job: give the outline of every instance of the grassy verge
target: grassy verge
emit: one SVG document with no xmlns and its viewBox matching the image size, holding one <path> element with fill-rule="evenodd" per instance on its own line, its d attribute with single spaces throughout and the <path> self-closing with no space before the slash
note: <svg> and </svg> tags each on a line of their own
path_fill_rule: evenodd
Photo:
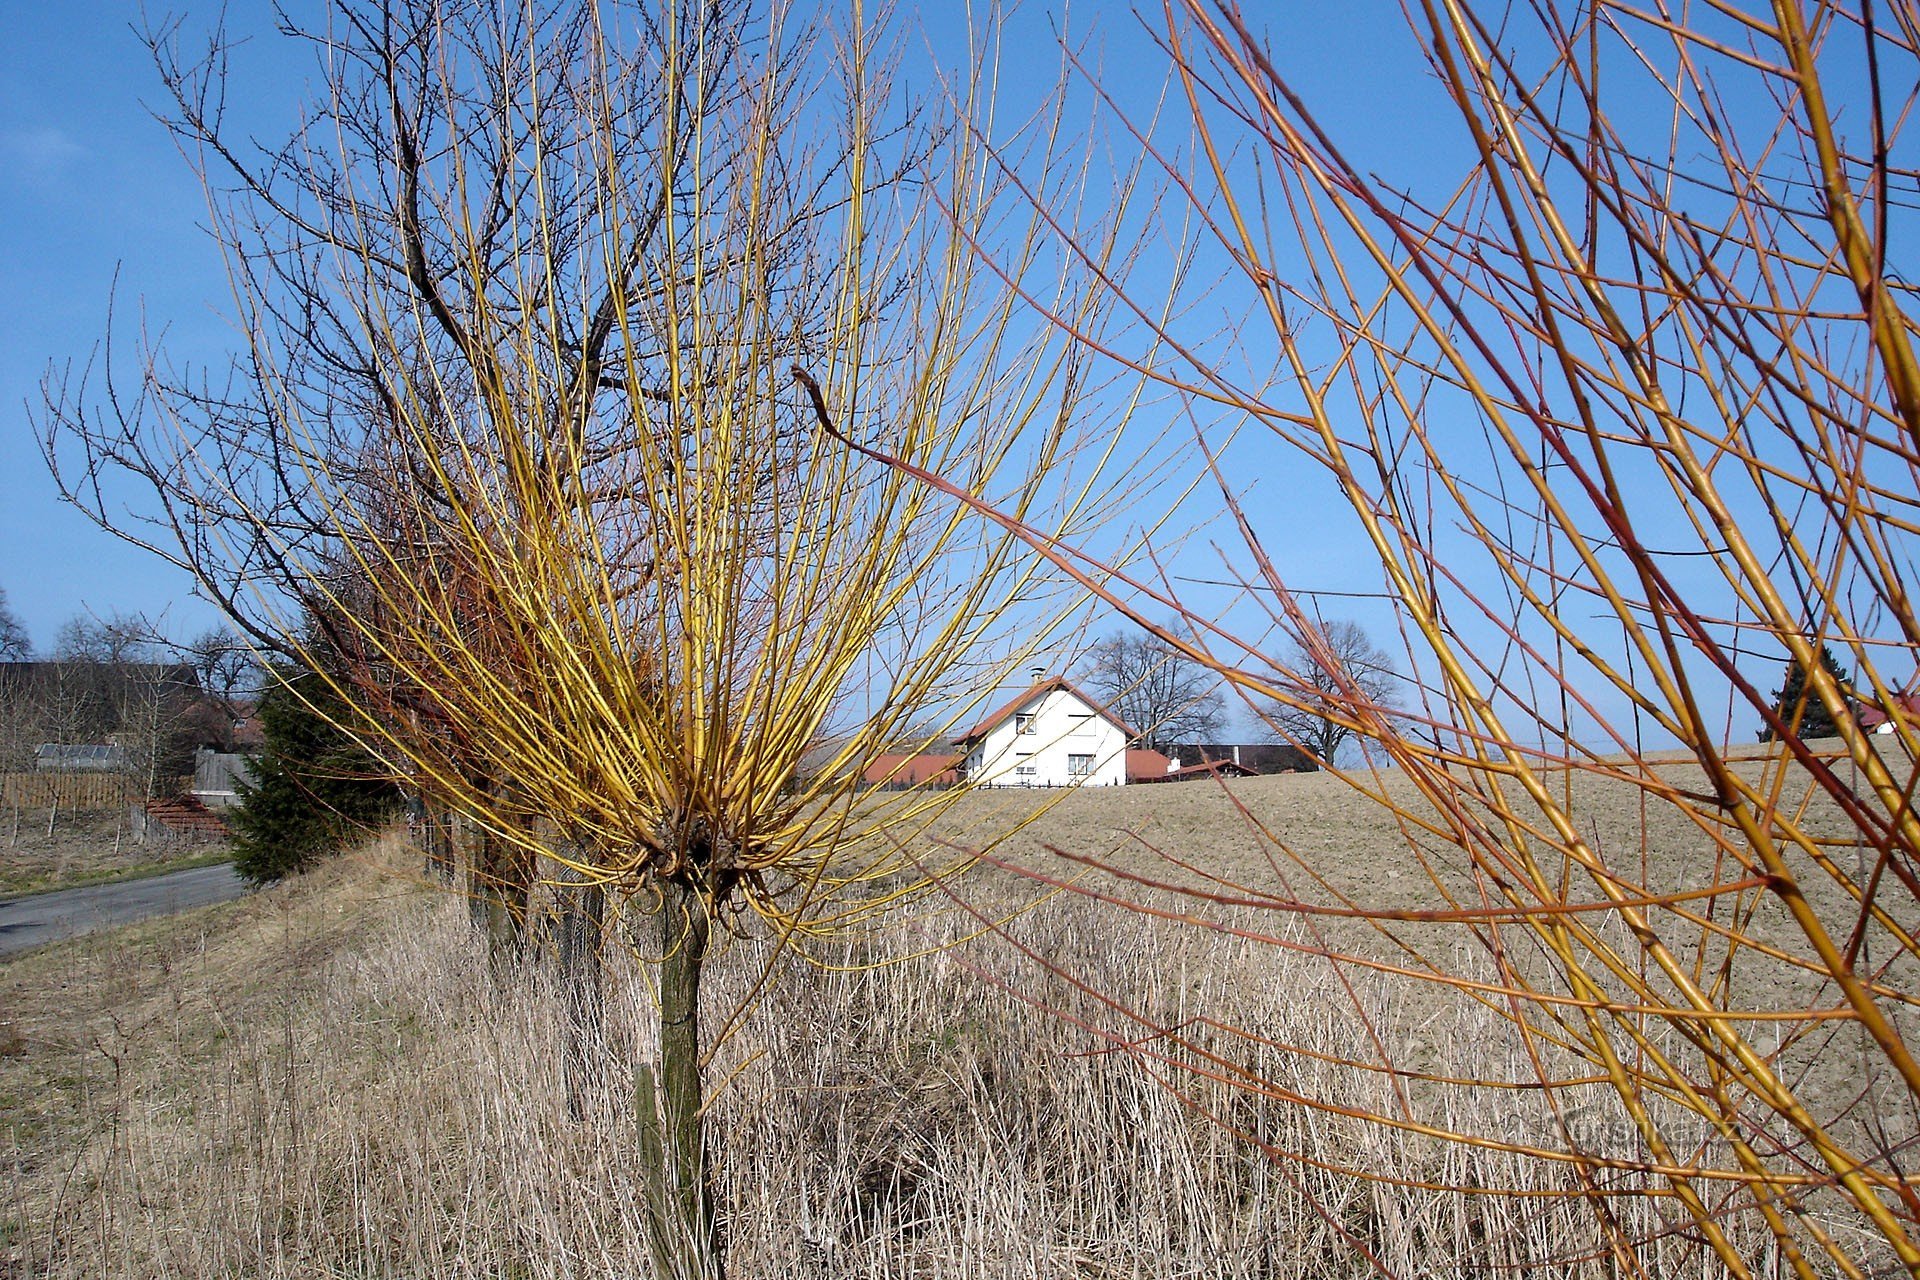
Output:
<svg viewBox="0 0 1920 1280">
<path fill-rule="evenodd" d="M 171 873 L 232 862 L 234 856 L 231 848 L 224 844 L 168 860 L 148 861 L 84 870 L 62 875 L 49 874 L 35 879 L 28 879 L 0 892 L 0 903 L 47 892 L 150 878 Z"/>
<path fill-rule="evenodd" d="M 461 900 L 420 881 L 417 854 L 393 844 L 237 902 L 57 944 L 0 966 L 0 1275 L 69 1277 L 385 1275 L 583 1277 L 644 1275 L 632 1065 L 651 1056 L 648 972 L 642 963 L 613 964 L 595 1097 L 584 1120 L 568 1116 L 560 1005 L 541 957 L 491 973 Z M 708 1026 L 759 991 L 709 1067 L 725 1235 L 734 1277 L 1338 1277 L 1377 1274 L 1355 1250 L 1372 1252 L 1392 1275 L 1593 1275 L 1593 1219 L 1553 1174 L 1497 1152 L 1460 1150 L 1227 1087 L 1189 1069 L 1206 1064 L 1149 1040 L 1122 1051 L 1094 1029 L 1115 1026 L 1113 1012 L 996 942 L 971 942 L 909 962 L 872 968 L 870 947 L 828 945 L 825 968 L 783 963 L 763 988 L 764 944 L 740 937 L 714 963 Z M 1171 1023 L 1201 1011 L 1262 1027 L 1270 1060 L 1244 1064 L 1341 1106 L 1388 1108 L 1391 1084 L 1282 1047 L 1358 1055 L 1366 1032 L 1341 1014 L 1314 962 L 1222 939 L 1203 953 L 1174 946 L 1148 922 L 1058 901 L 1013 926 L 1023 945 Z M 1499 1068 L 1499 1043 L 1483 1020 L 1406 1026 L 1436 1070 L 1469 1075 Z M 1718 1270 L 1647 1201 L 1641 1222 L 1647 1274 L 1705 1278 Z M 886 943 L 890 955 L 954 940 L 965 922 L 931 916 Z M 1457 1184 L 1533 1187 L 1543 1198 L 1474 1197 L 1416 1186 L 1439 1177 Z M 1397 1188 L 1330 1171 L 1354 1162 L 1416 1183 Z"/>
<path fill-rule="evenodd" d="M 142 843 L 132 839 L 127 809 L 64 810 L 28 809 L 0 810 L 0 899 L 26 894 L 145 877 L 231 859 L 231 850 L 224 844 L 170 842 Z"/>
</svg>

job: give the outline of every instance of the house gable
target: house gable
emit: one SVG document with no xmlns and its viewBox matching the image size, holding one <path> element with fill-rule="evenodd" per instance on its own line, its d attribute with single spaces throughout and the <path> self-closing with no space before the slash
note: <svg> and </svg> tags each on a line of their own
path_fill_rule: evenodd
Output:
<svg viewBox="0 0 1920 1280">
<path fill-rule="evenodd" d="M 1083 694 L 1062 676 L 1040 681 L 1004 704 L 955 741 L 965 752 L 963 770 L 972 785 L 993 786 L 1050 787 L 1125 784 L 1125 748 L 1132 735 L 1130 729 L 1104 706 Z"/>
<path fill-rule="evenodd" d="M 1102 704 L 1085 694 L 1064 677 L 1052 677 L 1038 682 L 997 709 L 955 740 L 956 744 L 966 746 L 985 737 L 1009 718 L 1017 715 L 1051 691 L 1061 691 L 1075 699 L 1090 713 L 1104 719 L 1129 739 L 1136 737 L 1134 731 Z"/>
</svg>

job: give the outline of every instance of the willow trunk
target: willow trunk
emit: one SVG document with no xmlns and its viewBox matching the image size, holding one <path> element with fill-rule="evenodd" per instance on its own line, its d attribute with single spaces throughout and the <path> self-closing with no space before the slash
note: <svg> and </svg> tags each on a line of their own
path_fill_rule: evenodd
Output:
<svg viewBox="0 0 1920 1280">
<path fill-rule="evenodd" d="M 662 886 L 664 899 L 658 913 L 659 1056 L 656 1066 L 641 1066 L 637 1073 L 643 1163 L 646 1169 L 649 1226 L 655 1273 L 662 1280 L 723 1280 L 724 1269 L 718 1244 L 701 1112 L 703 1100 L 698 1012 L 701 979 L 709 941 L 710 923 L 701 893 L 686 885 L 669 882 Z"/>
</svg>

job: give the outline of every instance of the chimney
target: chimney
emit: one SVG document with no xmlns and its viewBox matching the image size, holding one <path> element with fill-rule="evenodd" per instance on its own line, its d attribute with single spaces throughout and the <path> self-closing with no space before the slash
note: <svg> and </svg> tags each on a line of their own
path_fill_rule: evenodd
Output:
<svg viewBox="0 0 1920 1280">
<path fill-rule="evenodd" d="M 1032 683 L 1037 684 L 1046 678 L 1046 669 L 1044 666 L 1036 665 L 1029 669 Z"/>
</svg>

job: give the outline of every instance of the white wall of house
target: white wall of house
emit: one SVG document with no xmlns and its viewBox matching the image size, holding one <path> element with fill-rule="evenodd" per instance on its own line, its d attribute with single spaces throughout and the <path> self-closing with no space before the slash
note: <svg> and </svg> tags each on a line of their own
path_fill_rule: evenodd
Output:
<svg viewBox="0 0 1920 1280">
<path fill-rule="evenodd" d="M 965 774 L 975 785 L 1044 787 L 1124 785 L 1126 737 L 1119 727 L 1097 710 L 1066 689 L 1044 689 L 1023 702 L 992 727 L 983 738 L 969 745 Z"/>
</svg>

